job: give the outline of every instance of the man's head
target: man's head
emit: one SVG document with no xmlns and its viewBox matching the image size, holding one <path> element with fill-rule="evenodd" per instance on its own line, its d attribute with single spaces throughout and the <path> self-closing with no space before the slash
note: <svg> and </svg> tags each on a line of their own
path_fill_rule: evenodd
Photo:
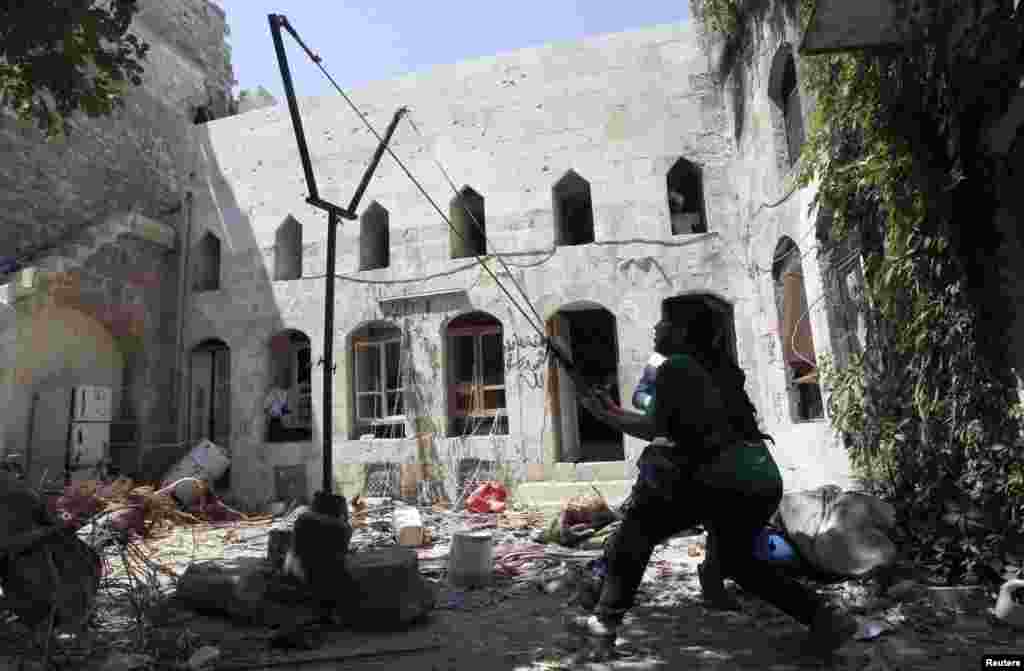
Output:
<svg viewBox="0 0 1024 671">
<path fill-rule="evenodd" d="M 674 323 L 666 319 L 663 319 L 654 326 L 654 348 L 656 352 L 664 356 L 669 356 L 680 352 L 684 350 L 688 341 L 686 324 Z"/>
</svg>

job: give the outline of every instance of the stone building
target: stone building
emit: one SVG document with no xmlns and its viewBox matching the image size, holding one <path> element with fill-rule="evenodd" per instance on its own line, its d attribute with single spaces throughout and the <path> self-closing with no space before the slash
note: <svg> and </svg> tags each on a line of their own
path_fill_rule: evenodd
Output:
<svg viewBox="0 0 1024 671">
<path fill-rule="evenodd" d="M 202 187 L 198 123 L 230 113 L 233 76 L 225 40 L 226 26 L 223 10 L 205 0 L 144 0 L 130 30 L 151 45 L 141 87 L 130 89 L 125 108 L 110 118 L 76 120 L 68 139 L 48 144 L 37 129 L 19 123 L 5 112 L 0 120 L 0 255 L 5 258 L 0 306 L 0 449 L 24 453 L 66 437 L 54 435 L 53 409 L 36 403 L 37 393 L 78 384 L 110 385 L 114 390 L 116 414 L 111 436 L 111 456 L 116 468 L 134 473 L 143 467 L 142 454 L 179 456 L 176 398 L 181 347 L 180 316 L 183 301 L 180 244 L 187 223 L 188 193 Z"/>
<path fill-rule="evenodd" d="M 343 223 L 339 232 L 336 302 L 334 408 L 321 406 L 326 215 L 310 206 L 287 107 L 279 105 L 213 121 L 199 128 L 203 181 L 187 204 L 189 292 L 181 331 L 189 357 L 182 397 L 190 441 L 209 435 L 232 451 L 231 489 L 242 503 L 261 505 L 297 485 L 305 493 L 319 487 L 324 422 L 333 422 L 334 480 L 346 495 L 361 490 L 373 463 L 428 464 L 454 494 L 466 463 L 491 463 L 499 475 L 520 482 L 520 494 L 538 501 L 555 501 L 594 482 L 609 496 L 626 492 L 643 442 L 606 431 L 576 403 L 572 381 L 544 355 L 541 333 L 560 335 L 592 382 L 609 383 L 625 405 L 652 349 L 652 328 L 663 313 L 687 312 L 697 300 L 714 308 L 720 330 L 746 372 L 748 387 L 790 489 L 850 480 L 845 451 L 828 426 L 816 366 L 825 353 L 842 357 L 857 345 L 858 256 L 821 263 L 815 251 L 816 219 L 807 213 L 812 193 L 791 188 L 794 159 L 810 109 L 797 77 L 796 36 L 789 27 L 775 33 L 743 81 L 717 86 L 713 78 L 716 44 L 693 21 L 529 49 L 443 67 L 368 86 L 350 95 L 379 131 L 400 105 L 410 108 L 391 145 L 432 200 L 386 155 L 364 197 L 357 221 Z M 322 197 L 346 205 L 378 143 L 341 98 L 300 99 Z M 475 257 L 486 256 L 487 273 Z"/>
</svg>

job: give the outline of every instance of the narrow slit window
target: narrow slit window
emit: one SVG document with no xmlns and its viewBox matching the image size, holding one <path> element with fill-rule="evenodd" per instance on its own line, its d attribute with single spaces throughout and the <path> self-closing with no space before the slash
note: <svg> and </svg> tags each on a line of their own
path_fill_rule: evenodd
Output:
<svg viewBox="0 0 1024 671">
<path fill-rule="evenodd" d="M 193 284 L 193 290 L 198 292 L 203 291 L 214 291 L 220 289 L 221 251 L 221 246 L 219 238 L 211 232 L 207 232 L 201 239 L 198 245 Z"/>
<path fill-rule="evenodd" d="M 302 275 L 302 225 L 290 214 L 278 228 L 275 237 L 274 262 L 274 279 L 278 281 L 299 279 Z"/>
<path fill-rule="evenodd" d="M 590 183 L 574 171 L 570 170 L 553 186 L 553 204 L 556 226 L 556 245 L 567 246 L 591 243 L 594 239 L 594 222 Z"/>
<path fill-rule="evenodd" d="M 360 218 L 360 270 L 369 270 L 388 267 L 390 260 L 389 237 L 389 212 L 376 201 L 372 201 Z"/>
<path fill-rule="evenodd" d="M 681 157 L 673 166 L 667 176 L 667 195 L 672 235 L 702 233 L 707 231 L 706 219 L 704 205 L 702 171 L 697 165 Z"/>
<path fill-rule="evenodd" d="M 482 256 L 486 254 L 486 223 L 484 203 L 484 197 L 468 186 L 464 186 L 458 195 L 451 200 L 450 207 L 450 220 L 454 229 L 450 232 L 450 258 L 461 258 L 473 256 Z"/>
</svg>

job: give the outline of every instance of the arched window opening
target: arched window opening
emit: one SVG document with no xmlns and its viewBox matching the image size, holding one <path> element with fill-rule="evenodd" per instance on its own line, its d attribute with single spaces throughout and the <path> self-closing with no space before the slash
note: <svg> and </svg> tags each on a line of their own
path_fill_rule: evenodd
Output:
<svg viewBox="0 0 1024 671">
<path fill-rule="evenodd" d="M 673 166 L 667 176 L 667 192 L 672 234 L 705 233 L 707 229 L 704 207 L 702 173 L 700 167 L 681 157 Z"/>
<path fill-rule="evenodd" d="M 270 341 L 270 384 L 264 404 L 264 410 L 267 416 L 267 442 L 312 441 L 312 407 L 311 384 L 312 360 L 310 340 L 303 332 L 292 330 L 277 333 Z"/>
<path fill-rule="evenodd" d="M 189 432 L 190 442 L 194 443 L 205 438 L 221 446 L 228 447 L 230 440 L 230 400 L 230 348 L 221 340 L 208 340 L 193 348 L 190 358 L 189 415 Z"/>
<path fill-rule="evenodd" d="M 386 322 L 375 322 L 362 327 L 352 334 L 352 375 L 354 395 L 353 439 L 369 435 L 375 438 L 394 439 L 405 437 L 407 421 L 405 405 L 406 377 L 411 364 L 402 342 L 402 335 L 399 328 Z"/>
<path fill-rule="evenodd" d="M 769 84 L 769 96 L 783 115 L 788 162 L 790 167 L 798 161 L 805 137 L 804 125 L 795 62 L 790 45 L 784 44 L 779 48 L 773 61 Z"/>
<path fill-rule="evenodd" d="M 501 322 L 487 313 L 473 312 L 452 320 L 446 327 L 448 383 L 448 435 L 452 437 L 472 435 L 507 434 L 509 429 L 506 407 L 504 351 Z"/>
<path fill-rule="evenodd" d="M 274 262 L 274 277 L 275 281 L 294 280 L 302 277 L 302 225 L 290 214 L 277 229 L 275 239 Z"/>
<path fill-rule="evenodd" d="M 794 421 L 808 421 L 822 418 L 824 414 L 809 313 L 799 248 L 791 238 L 783 237 L 776 246 L 772 264 L 772 270 L 778 319 L 778 330 L 790 404 L 791 416 Z"/>
<path fill-rule="evenodd" d="M 197 106 L 193 115 L 193 123 L 196 125 L 201 125 L 213 120 L 214 118 L 209 106 Z"/>
<path fill-rule="evenodd" d="M 484 198 L 469 186 L 464 186 L 457 197 L 453 198 L 450 204 L 450 218 L 453 228 L 450 232 L 450 258 L 461 258 L 473 256 L 482 256 L 486 254 L 486 228 Z"/>
<path fill-rule="evenodd" d="M 563 246 L 586 244 L 594 241 L 594 225 L 590 183 L 571 169 L 553 186 L 553 207 L 556 226 L 556 245 Z"/>
<path fill-rule="evenodd" d="M 211 232 L 207 232 L 199 242 L 196 258 L 193 283 L 193 291 L 213 291 L 220 289 L 221 246 L 219 238 Z"/>
<path fill-rule="evenodd" d="M 389 211 L 373 200 L 364 212 L 360 219 L 360 270 L 369 270 L 389 267 Z"/>
</svg>

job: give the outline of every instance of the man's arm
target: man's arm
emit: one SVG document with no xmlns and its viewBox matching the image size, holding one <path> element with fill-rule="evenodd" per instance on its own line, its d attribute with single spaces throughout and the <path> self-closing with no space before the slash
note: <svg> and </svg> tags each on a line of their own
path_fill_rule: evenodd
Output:
<svg viewBox="0 0 1024 671">
<path fill-rule="evenodd" d="M 652 418 L 644 414 L 626 410 L 614 404 L 610 399 L 605 396 L 598 398 L 591 396 L 581 396 L 581 402 L 594 416 L 607 425 L 623 433 L 645 440 L 654 440 L 654 422 Z"/>
</svg>

